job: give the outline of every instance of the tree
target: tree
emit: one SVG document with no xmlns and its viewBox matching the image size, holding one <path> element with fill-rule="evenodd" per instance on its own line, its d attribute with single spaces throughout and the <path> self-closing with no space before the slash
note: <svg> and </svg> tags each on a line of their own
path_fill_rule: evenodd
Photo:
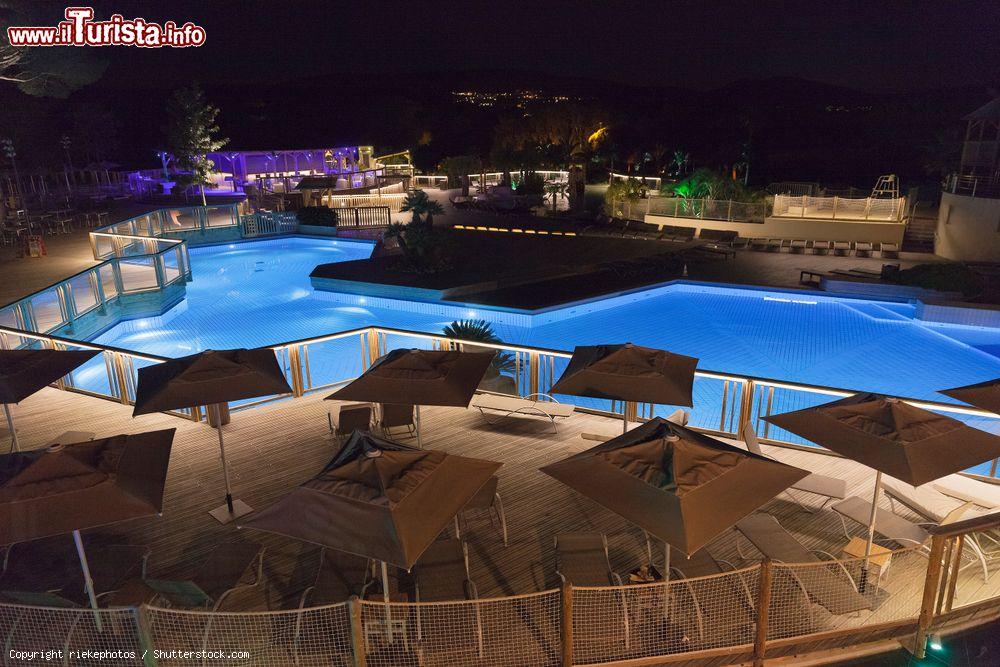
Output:
<svg viewBox="0 0 1000 667">
<path fill-rule="evenodd" d="M 72 92 L 99 79 L 107 68 L 107 61 L 96 57 L 94 49 L 67 47 L 13 47 L 5 37 L 0 42 L 0 81 L 14 82 L 21 91 L 34 96 L 65 98 Z M 56 5 L 48 7 L 40 3 L 28 3 L 8 0 L 0 2 L 0 30 L 5 36 L 7 27 L 18 26 L 51 25 L 63 17 L 49 15 L 49 10 Z"/>
<path fill-rule="evenodd" d="M 615 204 L 619 201 L 625 202 L 626 206 L 625 214 L 626 218 L 631 219 L 632 205 L 647 195 L 647 186 L 641 181 L 635 178 L 630 178 L 613 180 L 604 193 L 609 215 L 618 218 Z"/>
<path fill-rule="evenodd" d="M 200 87 L 195 83 L 192 87 L 176 90 L 167 107 L 168 124 L 166 131 L 169 146 L 175 157 L 177 166 L 185 172 L 178 180 L 179 185 L 199 185 L 203 205 L 207 205 L 205 194 L 205 185 L 210 183 L 209 177 L 215 164 L 206 157 L 207 153 L 219 150 L 229 141 L 225 138 L 218 138 L 219 127 L 215 123 L 220 110 L 207 101 Z"/>
<path fill-rule="evenodd" d="M 442 332 L 446 337 L 460 340 L 499 344 L 503 342 L 495 333 L 490 323 L 482 319 L 469 319 L 455 321 L 444 327 Z M 514 358 L 510 353 L 497 351 L 486 374 L 487 378 L 495 377 L 504 372 L 509 372 L 515 370 Z"/>
<path fill-rule="evenodd" d="M 411 212 L 412 216 L 410 225 L 424 225 L 428 227 L 433 227 L 433 215 L 438 214 L 443 214 L 444 210 L 438 202 L 431 200 L 425 191 L 420 189 L 415 189 L 408 193 L 405 198 L 401 207 L 401 212 Z M 422 220 L 421 216 L 425 216 Z"/>
</svg>

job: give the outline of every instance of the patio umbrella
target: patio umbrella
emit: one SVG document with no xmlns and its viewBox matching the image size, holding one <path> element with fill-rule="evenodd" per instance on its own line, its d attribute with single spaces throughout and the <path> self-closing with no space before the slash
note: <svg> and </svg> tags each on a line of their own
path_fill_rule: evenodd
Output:
<svg viewBox="0 0 1000 667">
<path fill-rule="evenodd" d="M 763 417 L 768 422 L 876 470 L 875 486 L 869 522 L 864 567 L 867 571 L 875 529 L 876 510 L 883 472 L 915 487 L 1000 456 L 1000 438 L 984 431 L 970 427 L 955 419 L 919 408 L 895 398 L 871 393 L 860 393 L 829 403 L 788 413 Z"/>
<path fill-rule="evenodd" d="M 161 513 L 165 480 L 175 428 L 130 435 L 120 435 L 75 444 L 55 445 L 46 449 L 0 455 L 0 544 L 6 545 L 72 532 L 91 606 L 97 608 L 96 597 L 80 531 Z"/>
<path fill-rule="evenodd" d="M 420 450 L 378 438 L 366 432 L 354 431 L 337 455 L 314 477 L 274 504 L 242 522 L 240 526 L 282 535 L 328 548 L 380 561 L 385 601 L 389 602 L 387 564 L 409 570 L 440 533 L 447 528 L 461 510 L 489 480 L 502 464 L 492 461 L 463 457 L 433 450 Z"/>
<path fill-rule="evenodd" d="M 225 453 L 220 404 L 243 399 L 292 392 L 273 351 L 267 348 L 210 350 L 139 369 L 135 405 L 133 416 L 205 405 L 212 412 L 216 425 L 226 492 L 226 504 L 209 512 L 222 524 L 254 511 L 245 502 L 233 500 Z"/>
<path fill-rule="evenodd" d="M 349 384 L 328 396 L 325 400 L 345 400 L 414 405 L 416 409 L 415 423 L 418 448 L 421 442 L 419 409 L 421 405 L 467 407 L 494 356 L 494 352 L 470 352 L 411 349 L 394 349 L 375 361 L 368 370 Z"/>
<path fill-rule="evenodd" d="M 984 382 L 940 391 L 941 393 L 979 408 L 1000 415 L 1000 378 Z"/>
<path fill-rule="evenodd" d="M 727 444 L 661 418 L 655 418 L 621 436 L 542 468 L 543 472 L 619 515 L 665 543 L 665 577 L 669 578 L 671 545 L 689 556 L 796 482 L 807 476 L 808 472 Z"/>
<path fill-rule="evenodd" d="M 20 451 L 10 404 L 18 403 L 53 382 L 66 375 L 99 353 L 99 350 L 18 349 L 19 350 L 0 350 L 0 400 L 4 405 L 4 409 L 11 435 L 11 452 Z"/>
<path fill-rule="evenodd" d="M 583 346 L 576 347 L 565 371 L 549 392 L 553 393 L 623 401 L 627 403 L 623 415 L 623 433 L 628 430 L 629 404 L 644 402 L 668 405 L 692 406 L 692 388 L 698 359 L 661 350 L 626 344 Z"/>
</svg>

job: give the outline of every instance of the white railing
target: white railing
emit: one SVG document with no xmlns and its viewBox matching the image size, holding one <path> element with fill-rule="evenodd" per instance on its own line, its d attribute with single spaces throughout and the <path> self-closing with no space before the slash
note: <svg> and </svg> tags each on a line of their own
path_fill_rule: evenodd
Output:
<svg viewBox="0 0 1000 667">
<path fill-rule="evenodd" d="M 324 195 L 321 201 L 325 205 L 335 209 L 380 206 L 387 206 L 393 212 L 399 212 L 406 197 L 405 193 L 388 193 L 376 194 L 333 195 Z"/>
<path fill-rule="evenodd" d="M 688 219 L 701 219 L 734 222 L 762 223 L 767 213 L 767 205 L 762 202 L 742 202 L 730 200 L 700 199 L 693 199 L 670 197 L 650 197 L 633 201 L 617 199 L 612 202 L 612 217 L 643 221 L 645 214 Z"/>
<path fill-rule="evenodd" d="M 298 231 L 298 222 L 294 213 L 286 212 L 261 211 L 240 217 L 241 233 L 242 238 L 255 238 L 288 234 L 292 234 Z"/>
<path fill-rule="evenodd" d="M 883 222 L 900 222 L 904 219 L 906 201 L 905 197 L 884 199 L 868 198 L 853 199 L 837 197 L 823 197 L 775 195 L 772 215 L 778 217 Z"/>
</svg>

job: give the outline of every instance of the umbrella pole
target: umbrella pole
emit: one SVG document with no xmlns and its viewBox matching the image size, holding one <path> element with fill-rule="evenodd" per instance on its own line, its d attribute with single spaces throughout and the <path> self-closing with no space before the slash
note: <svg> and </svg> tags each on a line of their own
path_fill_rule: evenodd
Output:
<svg viewBox="0 0 1000 667">
<path fill-rule="evenodd" d="M 11 452 L 15 452 L 19 451 L 19 445 L 15 428 L 13 416 L 10 404 L 4 402 L 4 409 L 11 436 Z"/>
<path fill-rule="evenodd" d="M 232 496 L 230 478 L 225 455 L 224 441 L 221 412 L 219 404 L 212 404 L 209 408 L 216 422 L 216 427 L 220 451 L 221 462 L 224 475 L 226 504 L 211 511 L 210 514 L 221 523 L 227 523 L 252 512 L 252 508 L 242 501 L 234 501 Z"/>
<path fill-rule="evenodd" d="M 881 491 L 882 471 L 876 471 L 876 476 L 871 509 L 868 526 L 868 532 L 862 569 L 859 585 L 860 592 L 864 592 L 866 587 L 871 554 L 875 529 L 875 525 L 877 509 L 877 502 Z"/>
<path fill-rule="evenodd" d="M 386 561 L 381 561 L 381 572 L 383 595 L 383 599 L 385 608 L 387 641 L 392 644 L 393 638 L 393 634 L 391 618 L 390 598 L 387 565 Z"/>
<path fill-rule="evenodd" d="M 669 616 L 669 604 L 670 590 L 669 583 L 670 579 L 671 557 L 671 546 L 668 542 L 664 541 L 664 556 L 665 560 L 664 565 L 663 579 L 664 585 L 664 617 Z"/>
<path fill-rule="evenodd" d="M 74 530 L 72 534 L 83 573 L 85 586 L 93 613 L 96 626 L 99 632 L 103 632 L 102 623 L 98 609 L 94 586 L 82 540 L 81 534 L 79 530 Z"/>
<path fill-rule="evenodd" d="M 420 406 L 415 404 L 415 425 L 416 437 L 417 445 L 418 449 L 422 449 L 421 438 L 421 433 Z"/>
</svg>

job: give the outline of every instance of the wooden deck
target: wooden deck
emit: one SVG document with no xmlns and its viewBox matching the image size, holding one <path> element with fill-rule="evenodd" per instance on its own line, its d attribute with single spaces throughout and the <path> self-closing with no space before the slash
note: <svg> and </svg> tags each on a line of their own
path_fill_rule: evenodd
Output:
<svg viewBox="0 0 1000 667">
<path fill-rule="evenodd" d="M 645 545 L 641 531 L 538 471 L 539 467 L 596 444 L 580 437 L 582 432 L 617 434 L 621 422 L 581 413 L 559 423 L 559 434 L 552 434 L 547 421 L 509 418 L 492 427 L 478 412 L 447 408 L 422 409 L 424 446 L 502 462 L 500 488 L 510 528 L 510 544 L 507 548 L 485 517 L 470 520 L 467 534 L 473 576 L 482 598 L 530 592 L 556 587 L 553 536 L 563 531 L 601 531 L 608 535 L 613 568 L 623 573 L 645 561 Z M 170 427 L 177 427 L 162 516 L 84 533 L 87 544 L 124 539 L 153 548 L 148 571 L 154 577 L 189 577 L 216 543 L 235 537 L 239 529 L 218 524 L 206 513 L 223 501 L 223 486 L 215 432 L 205 425 L 166 415 L 131 416 L 132 407 L 48 388 L 15 408 L 23 448 L 35 448 L 69 430 L 94 431 L 98 437 Z M 318 395 L 281 401 L 234 413 L 232 423 L 224 428 L 235 496 L 258 508 L 265 507 L 317 472 L 335 452 L 327 434 L 326 411 L 335 405 Z M 266 544 L 265 586 L 251 594 L 233 598 L 227 609 L 273 609 L 289 606 L 314 575 L 318 556 L 317 548 L 247 530 L 240 535 Z M 808 546 L 838 554 L 847 540 L 837 515 L 827 509 L 810 514 L 783 496 L 764 506 Z M 850 494 L 871 497 L 873 474 L 865 467 L 837 457 L 770 446 L 767 452 L 788 463 L 848 480 Z M 1000 590 L 1000 568 L 993 566 L 988 584 L 974 567 L 962 572 L 957 599 L 971 601 Z M 738 560 L 733 532 L 721 536 L 710 548 L 715 556 Z M 952 508 L 959 503 L 940 495 L 941 507 Z M 799 495 L 804 504 L 818 504 L 818 499 Z M 851 526 L 852 534 L 864 535 L 862 526 Z"/>
</svg>

